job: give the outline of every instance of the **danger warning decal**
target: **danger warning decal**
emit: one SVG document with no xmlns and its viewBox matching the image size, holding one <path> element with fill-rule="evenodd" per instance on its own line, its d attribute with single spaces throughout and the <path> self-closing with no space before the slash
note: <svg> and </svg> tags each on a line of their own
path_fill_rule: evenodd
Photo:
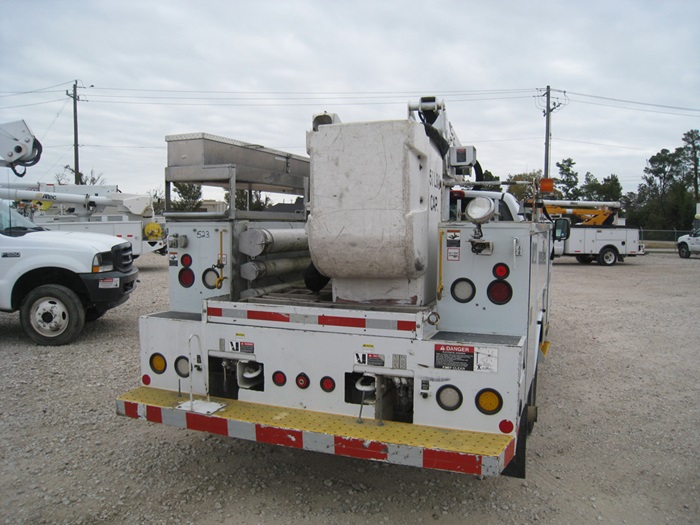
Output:
<svg viewBox="0 0 700 525">
<path fill-rule="evenodd" d="M 453 345 L 441 344 L 435 344 L 435 368 L 439 368 L 461 370 L 474 370 L 474 346 Z"/>
<path fill-rule="evenodd" d="M 442 344 L 435 344 L 435 368 L 470 371 L 485 372 L 497 372 L 498 354 L 497 349 L 493 348 L 477 348 L 473 346 Z"/>
</svg>

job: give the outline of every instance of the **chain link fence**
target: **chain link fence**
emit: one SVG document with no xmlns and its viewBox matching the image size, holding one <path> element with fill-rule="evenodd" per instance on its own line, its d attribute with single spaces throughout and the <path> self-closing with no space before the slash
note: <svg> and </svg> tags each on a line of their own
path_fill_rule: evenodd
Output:
<svg viewBox="0 0 700 525">
<path fill-rule="evenodd" d="M 675 243 L 680 236 L 691 233 L 691 230 L 680 230 L 676 229 L 666 230 L 662 230 L 646 229 L 640 228 L 640 242 L 657 241 Z"/>
</svg>

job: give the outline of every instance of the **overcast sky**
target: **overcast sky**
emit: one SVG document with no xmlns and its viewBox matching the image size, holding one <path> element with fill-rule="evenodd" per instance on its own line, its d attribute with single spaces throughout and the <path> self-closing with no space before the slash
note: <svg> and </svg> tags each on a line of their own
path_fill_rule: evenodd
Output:
<svg viewBox="0 0 700 525">
<path fill-rule="evenodd" d="M 474 144 L 482 167 L 501 177 L 544 168 L 544 87 L 550 85 L 559 108 L 552 116 L 552 174 L 557 174 L 555 163 L 571 156 L 582 183 L 586 171 L 600 179 L 616 173 L 626 191 L 637 191 L 647 159 L 662 149 L 680 147 L 684 132 L 700 127 L 700 3 L 694 0 L 485 1 L 371 1 L 100 0 L 84 1 L 26 0 L 5 11 L 0 39 L 4 67 L 0 88 L 0 123 L 24 119 L 45 147 L 41 162 L 28 170 L 25 180 L 52 182 L 65 164 L 73 165 L 73 101 L 65 93 L 78 79 L 80 171 L 98 174 L 127 193 L 142 193 L 163 187 L 167 134 L 205 132 L 305 155 L 305 135 L 314 113 L 336 112 L 343 122 L 406 118 L 406 102 L 433 94 L 446 101 L 448 115 L 463 144 Z M 9 169 L 2 168 L 1 181 L 17 180 Z"/>
</svg>

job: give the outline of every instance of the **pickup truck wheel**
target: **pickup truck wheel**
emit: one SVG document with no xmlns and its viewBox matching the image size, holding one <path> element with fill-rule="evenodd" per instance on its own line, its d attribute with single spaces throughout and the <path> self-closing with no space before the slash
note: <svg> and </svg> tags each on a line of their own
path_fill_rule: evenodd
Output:
<svg viewBox="0 0 700 525">
<path fill-rule="evenodd" d="M 617 253 L 614 249 L 610 248 L 605 248 L 598 254 L 598 264 L 606 266 L 610 266 L 614 265 L 617 261 L 618 257 Z"/>
<path fill-rule="evenodd" d="M 678 253 L 681 258 L 689 258 L 690 256 L 690 251 L 686 243 L 681 243 L 678 247 Z"/>
<path fill-rule="evenodd" d="M 85 318 L 85 313 L 81 302 L 77 295 L 70 289 L 60 285 L 44 285 L 36 288 L 27 294 L 22 303 L 20 310 L 20 320 L 22 327 L 29 337 L 39 345 L 56 346 L 67 344 L 76 339 L 83 329 Z"/>
</svg>

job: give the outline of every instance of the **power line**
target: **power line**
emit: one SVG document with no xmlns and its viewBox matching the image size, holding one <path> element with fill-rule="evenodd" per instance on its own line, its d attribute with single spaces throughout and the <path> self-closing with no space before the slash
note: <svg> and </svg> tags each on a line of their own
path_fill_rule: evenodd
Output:
<svg viewBox="0 0 700 525">
<path fill-rule="evenodd" d="M 700 109 L 680 107 L 657 104 L 652 103 L 642 102 L 620 99 L 601 96 L 591 95 L 573 92 L 568 91 L 568 94 L 598 99 L 629 104 L 642 105 L 646 106 L 657 107 L 667 109 L 672 109 L 684 111 L 693 111 L 700 112 Z M 565 90 L 563 93 L 567 93 Z"/>
<path fill-rule="evenodd" d="M 72 84 L 72 81 L 71 81 L 42 88 L 37 89 L 19 92 L 1 92 L 0 98 L 4 98 L 14 96 L 37 93 L 48 92 L 47 90 L 53 89 L 59 87 L 63 87 L 63 86 Z M 53 92 L 63 92 L 61 91 L 50 91 Z"/>
<path fill-rule="evenodd" d="M 697 115 L 694 115 L 678 113 L 639 108 L 634 108 L 617 105 L 592 102 L 572 99 L 574 102 L 584 104 L 600 106 L 605 107 L 609 107 L 626 110 L 633 111 L 652 113 L 669 115 L 680 116 L 693 117 L 697 117 Z M 697 111 L 695 110 L 689 110 L 692 111 Z"/>
<path fill-rule="evenodd" d="M 48 101 L 33 103 L 24 104 L 22 105 L 8 106 L 0 108 L 0 110 L 4 110 L 11 109 L 26 107 L 41 105 L 50 104 L 56 102 L 64 101 L 63 97 L 60 99 L 55 99 Z"/>
<path fill-rule="evenodd" d="M 189 90 L 147 89 L 125 88 L 93 87 L 94 90 L 113 91 L 149 92 L 166 93 L 187 93 L 239 95 L 319 95 L 323 96 L 338 95 L 372 95 L 391 96 L 422 95 L 426 93 L 441 93 L 445 95 L 492 94 L 527 92 L 535 91 L 535 88 L 500 89 L 490 90 L 452 90 L 448 91 L 440 90 L 380 91 L 223 91 Z"/>
<path fill-rule="evenodd" d="M 649 151 L 649 148 L 640 148 L 628 146 L 624 146 L 612 144 L 599 143 L 572 139 L 567 139 L 563 138 L 553 137 L 553 140 L 558 141 L 578 143 L 592 145 L 608 147 L 614 148 L 627 149 L 641 151 Z"/>
<path fill-rule="evenodd" d="M 56 122 L 68 103 L 68 99 L 65 99 L 64 102 L 61 107 L 56 114 L 54 118 L 42 135 L 42 137 L 45 137 Z"/>
</svg>

